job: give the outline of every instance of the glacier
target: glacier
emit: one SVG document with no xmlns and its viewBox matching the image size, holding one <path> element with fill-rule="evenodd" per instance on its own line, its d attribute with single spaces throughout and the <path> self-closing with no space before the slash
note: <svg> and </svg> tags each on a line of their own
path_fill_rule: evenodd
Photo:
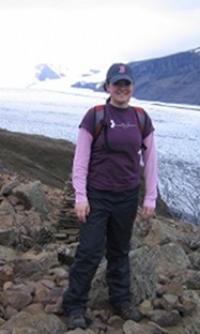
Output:
<svg viewBox="0 0 200 334">
<path fill-rule="evenodd" d="M 152 118 L 155 129 L 156 143 L 158 154 L 159 189 L 162 197 L 166 202 L 174 215 L 182 220 L 186 220 L 195 224 L 200 224 L 200 131 L 200 106 L 181 105 L 148 101 L 143 101 L 132 98 L 131 104 L 143 107 Z M 0 89 L 0 128 L 24 133 L 35 134 L 40 134 L 54 138 L 62 138 L 76 143 L 78 128 L 80 121 L 87 110 L 94 105 L 104 103 L 107 97 L 107 93 L 95 92 L 85 89 L 80 89 L 69 87 L 56 87 L 46 86 L 38 87 L 11 89 L 12 88 Z"/>
</svg>

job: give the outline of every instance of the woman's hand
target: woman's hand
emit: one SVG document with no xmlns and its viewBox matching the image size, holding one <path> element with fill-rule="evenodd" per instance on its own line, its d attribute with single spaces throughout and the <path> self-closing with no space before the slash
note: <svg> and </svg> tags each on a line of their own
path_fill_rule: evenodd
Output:
<svg viewBox="0 0 200 334">
<path fill-rule="evenodd" d="M 89 203 L 87 200 L 86 202 L 82 202 L 78 203 L 75 204 L 75 213 L 78 218 L 79 219 L 81 223 L 85 223 L 86 222 L 86 218 L 88 215 L 90 211 L 90 208 Z"/>
<path fill-rule="evenodd" d="M 155 209 L 150 207 L 144 206 L 143 205 L 142 215 L 143 219 L 147 220 L 155 216 Z"/>
</svg>

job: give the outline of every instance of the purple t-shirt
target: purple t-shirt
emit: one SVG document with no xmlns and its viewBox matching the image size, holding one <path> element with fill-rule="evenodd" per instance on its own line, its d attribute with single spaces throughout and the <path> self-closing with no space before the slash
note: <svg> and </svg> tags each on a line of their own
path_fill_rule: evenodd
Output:
<svg viewBox="0 0 200 334">
<path fill-rule="evenodd" d="M 140 178 L 139 174 L 140 156 L 142 140 L 142 136 L 136 115 L 132 108 L 129 107 L 125 109 L 118 108 L 108 103 L 106 110 L 107 138 L 111 150 L 108 150 L 105 141 L 104 128 L 92 147 L 90 163 L 89 167 L 87 184 L 97 189 L 104 190 L 120 191 L 132 189 L 138 186 Z M 81 122 L 80 127 L 84 128 L 92 135 L 94 135 L 94 110 L 92 107 L 86 114 Z M 145 121 L 143 133 L 143 138 L 147 137 L 154 129 L 150 118 L 145 111 Z"/>
</svg>

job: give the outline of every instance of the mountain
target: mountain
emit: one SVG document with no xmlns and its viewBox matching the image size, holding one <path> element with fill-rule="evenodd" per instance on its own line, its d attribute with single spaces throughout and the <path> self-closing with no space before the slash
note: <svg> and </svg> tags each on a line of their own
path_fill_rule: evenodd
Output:
<svg viewBox="0 0 200 334">
<path fill-rule="evenodd" d="M 66 175 L 70 173 L 71 169 L 73 154 L 74 150 L 74 146 L 71 142 L 60 139 L 55 139 L 37 135 L 30 135 L 8 131 L 0 129 L 0 169 L 1 175 L 6 174 L 13 174 L 18 173 L 24 176 L 35 178 L 46 184 L 57 187 L 62 188 L 66 180 Z"/>
<path fill-rule="evenodd" d="M 46 64 L 40 64 L 36 66 L 36 70 L 37 70 L 36 74 L 36 78 L 40 81 L 44 81 L 48 79 L 58 79 L 64 76 L 64 74 Z"/>
<path fill-rule="evenodd" d="M 137 62 L 131 62 L 130 65 L 133 71 L 136 83 L 135 97 L 141 99 L 180 103 L 193 104 L 200 104 L 200 96 L 199 92 L 200 82 L 200 48 L 193 50 L 179 53 L 160 58 Z"/>
<path fill-rule="evenodd" d="M 45 184 L 59 188 L 63 188 L 68 177 L 71 172 L 73 155 L 74 155 L 74 144 L 67 140 L 50 138 L 46 136 L 25 134 L 16 132 L 11 132 L 0 128 L 0 169 L 1 175 L 6 174 L 19 174 L 31 178 L 38 179 Z M 166 204 L 162 200 L 159 194 L 158 203 L 158 212 L 163 215 L 168 217 L 170 216 L 170 212 Z M 142 185 L 141 190 L 142 195 L 144 191 L 144 187 Z"/>
<path fill-rule="evenodd" d="M 163 57 L 140 61 L 132 62 L 128 63 L 131 67 L 134 75 L 136 86 L 134 96 L 139 99 L 147 100 L 189 104 L 200 105 L 200 96 L 199 92 L 200 82 L 200 48 L 195 49 L 170 55 Z M 83 80 L 77 82 L 73 85 L 74 87 L 89 88 L 95 90 L 102 90 L 102 87 L 99 87 L 100 82 L 89 81 L 87 78 L 87 82 Z"/>
</svg>

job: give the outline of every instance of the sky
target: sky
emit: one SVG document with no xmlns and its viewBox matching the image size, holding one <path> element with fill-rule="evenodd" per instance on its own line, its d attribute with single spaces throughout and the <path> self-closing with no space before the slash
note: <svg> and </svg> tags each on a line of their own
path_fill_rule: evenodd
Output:
<svg viewBox="0 0 200 334">
<path fill-rule="evenodd" d="M 199 47 L 200 43 L 200 0 L 194 0 L 122 0 L 24 0 L 0 0 L 0 80 L 11 80 L 14 76 L 25 75 L 31 72 L 35 64 L 46 63 L 82 71 L 89 69 L 105 69 L 115 62 L 126 62 L 158 57 Z"/>
</svg>

